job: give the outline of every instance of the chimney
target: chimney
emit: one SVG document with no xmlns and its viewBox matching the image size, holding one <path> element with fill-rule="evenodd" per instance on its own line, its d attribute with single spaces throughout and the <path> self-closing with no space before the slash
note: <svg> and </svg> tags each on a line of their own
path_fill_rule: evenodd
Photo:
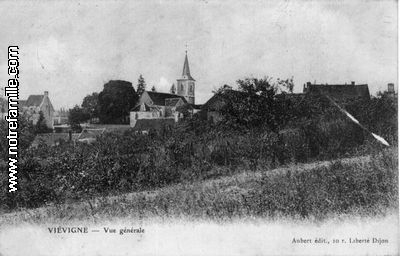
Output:
<svg viewBox="0 0 400 256">
<path fill-rule="evenodd" d="M 388 83 L 388 92 L 390 93 L 394 93 L 395 92 L 394 87 L 394 83 Z"/>
<path fill-rule="evenodd" d="M 354 86 L 355 85 L 355 81 L 351 81 L 351 85 Z"/>
<path fill-rule="evenodd" d="M 48 97 L 49 93 L 48 91 L 44 91 L 44 96 Z"/>
</svg>

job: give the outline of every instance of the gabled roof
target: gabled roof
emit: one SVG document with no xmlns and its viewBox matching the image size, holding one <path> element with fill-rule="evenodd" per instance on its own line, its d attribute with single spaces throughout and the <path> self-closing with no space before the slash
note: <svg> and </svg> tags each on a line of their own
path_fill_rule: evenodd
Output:
<svg viewBox="0 0 400 256">
<path fill-rule="evenodd" d="M 177 98 L 181 98 L 185 104 L 186 103 L 187 103 L 186 99 L 182 96 L 176 95 L 177 94 L 164 93 L 148 91 L 146 91 L 151 99 L 154 105 L 158 105 L 165 106 L 166 102 L 164 101 L 167 99 Z"/>
<path fill-rule="evenodd" d="M 31 107 L 29 106 L 33 106 L 37 107 L 40 106 L 40 105 L 43 101 L 44 95 L 30 95 L 26 101 L 25 100 L 24 106 Z"/>
<path fill-rule="evenodd" d="M 130 111 L 143 111 L 141 108 L 142 106 L 143 104 L 144 105 L 144 111 L 154 111 L 159 111 L 160 109 L 160 107 L 154 106 L 149 106 L 148 104 L 144 103 L 142 103 L 142 105 L 139 105 L 138 105 L 131 109 L 133 110 Z"/>
</svg>

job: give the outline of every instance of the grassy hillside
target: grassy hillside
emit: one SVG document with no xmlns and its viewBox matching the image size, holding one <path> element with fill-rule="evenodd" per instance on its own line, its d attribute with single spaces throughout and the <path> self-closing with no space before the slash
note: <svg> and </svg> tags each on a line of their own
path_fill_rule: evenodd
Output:
<svg viewBox="0 0 400 256">
<path fill-rule="evenodd" d="M 353 214 L 362 216 L 367 215 L 384 215 L 390 210 L 398 209 L 398 178 L 397 149 L 387 149 L 369 156 L 350 158 L 333 161 L 318 162 L 311 164 L 299 164 L 272 170 L 246 171 L 242 173 L 214 179 L 170 186 L 151 191 L 138 192 L 116 196 L 100 197 L 92 200 L 56 205 L 6 214 L 0 217 L 0 224 L 8 224 L 26 222 L 34 223 L 53 222 L 57 223 L 81 220 L 99 221 L 126 218 L 130 219 L 165 218 L 205 219 L 218 221 L 239 218 L 251 218 L 256 217 L 269 218 L 284 217 L 322 220 L 334 215 Z"/>
</svg>

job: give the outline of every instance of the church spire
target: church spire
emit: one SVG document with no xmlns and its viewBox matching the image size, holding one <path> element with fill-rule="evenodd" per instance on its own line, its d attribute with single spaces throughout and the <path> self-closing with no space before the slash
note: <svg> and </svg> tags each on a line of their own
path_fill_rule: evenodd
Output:
<svg viewBox="0 0 400 256">
<path fill-rule="evenodd" d="M 182 77 L 184 79 L 195 80 L 191 77 L 190 73 L 189 64 L 188 62 L 187 51 L 187 49 L 185 52 L 185 59 L 183 68 Z"/>
</svg>

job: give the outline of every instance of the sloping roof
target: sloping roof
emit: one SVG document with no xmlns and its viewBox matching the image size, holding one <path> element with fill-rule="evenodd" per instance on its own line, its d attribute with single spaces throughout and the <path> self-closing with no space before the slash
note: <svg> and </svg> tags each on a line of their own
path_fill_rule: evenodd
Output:
<svg viewBox="0 0 400 256">
<path fill-rule="evenodd" d="M 172 107 L 176 106 L 180 99 L 181 98 L 174 98 L 170 99 L 165 99 L 165 106 L 169 106 Z"/>
<path fill-rule="evenodd" d="M 183 69 L 182 75 L 182 79 L 185 79 L 194 80 L 191 76 L 189 66 L 187 54 L 185 54 L 185 59 Z"/>
<path fill-rule="evenodd" d="M 161 130 L 163 128 L 170 126 L 174 126 L 175 124 L 175 122 L 173 118 L 158 118 L 156 119 L 138 119 L 134 127 L 133 126 L 133 130 L 138 131 Z"/>
<path fill-rule="evenodd" d="M 303 88 L 305 93 L 316 94 L 320 93 L 321 94 L 327 95 L 337 100 L 347 100 L 357 98 L 370 99 L 369 89 L 367 84 L 363 84 L 355 85 L 354 83 L 350 84 L 315 84 L 307 83 L 307 86 Z"/>
<path fill-rule="evenodd" d="M 41 102 L 42 103 L 44 96 L 45 95 L 30 95 L 24 104 L 24 106 L 31 107 L 29 106 L 33 106 L 37 107 L 40 106 Z"/>
<path fill-rule="evenodd" d="M 147 92 L 152 101 L 154 105 L 158 105 L 165 106 L 165 100 L 168 99 L 177 98 L 181 98 L 185 104 L 186 103 L 187 103 L 186 99 L 182 96 L 176 95 L 177 94 L 164 93 L 148 91 Z"/>
</svg>

